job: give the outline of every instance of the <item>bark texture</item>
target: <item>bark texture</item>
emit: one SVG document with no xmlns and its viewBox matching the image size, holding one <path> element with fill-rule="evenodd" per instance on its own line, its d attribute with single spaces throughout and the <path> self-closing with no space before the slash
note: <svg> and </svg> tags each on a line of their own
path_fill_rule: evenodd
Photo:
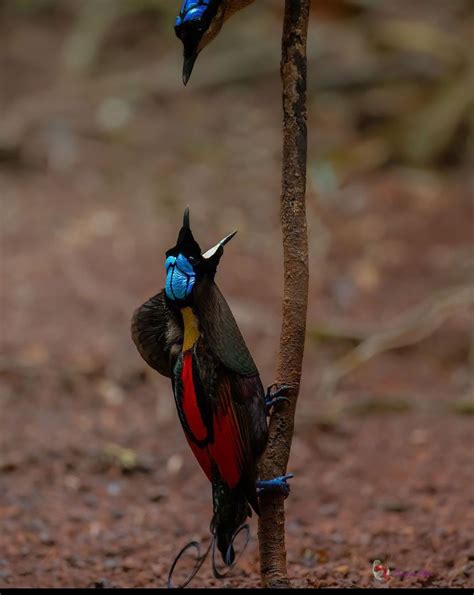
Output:
<svg viewBox="0 0 474 595">
<path fill-rule="evenodd" d="M 276 378 L 277 384 L 291 384 L 290 402 L 273 413 L 270 422 L 269 441 L 260 466 L 260 478 L 267 479 L 286 473 L 292 440 L 296 403 L 299 391 L 305 340 L 308 288 L 308 256 L 305 202 L 307 146 L 306 107 L 306 43 L 310 0 L 286 0 L 282 42 L 281 75 L 283 87 L 283 137 L 282 188 L 280 210 L 284 256 L 284 283 L 283 318 Z M 286 568 L 284 501 L 282 496 L 269 494 L 261 499 L 261 516 L 259 520 L 259 540 L 262 582 L 264 587 L 277 588 L 291 587 Z"/>
</svg>

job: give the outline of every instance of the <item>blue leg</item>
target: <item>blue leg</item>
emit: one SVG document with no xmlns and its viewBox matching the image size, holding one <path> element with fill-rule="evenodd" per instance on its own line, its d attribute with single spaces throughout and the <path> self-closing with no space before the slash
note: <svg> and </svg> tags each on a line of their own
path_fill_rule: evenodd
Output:
<svg viewBox="0 0 474 595">
<path fill-rule="evenodd" d="M 283 395 L 287 394 L 291 386 L 283 385 L 277 388 L 277 390 L 273 391 L 271 390 L 277 385 L 271 385 L 267 388 L 267 392 L 265 398 L 266 415 L 269 416 L 272 408 L 279 403 L 284 402 L 284 401 L 289 402 L 289 399 Z"/>
<path fill-rule="evenodd" d="M 263 493 L 274 492 L 279 492 L 283 494 L 285 498 L 289 496 L 290 490 L 290 486 L 287 482 L 287 480 L 292 478 L 295 475 L 290 473 L 283 476 L 279 476 L 275 478 L 268 480 L 258 480 L 256 483 L 257 491 L 258 495 L 262 495 Z"/>
</svg>

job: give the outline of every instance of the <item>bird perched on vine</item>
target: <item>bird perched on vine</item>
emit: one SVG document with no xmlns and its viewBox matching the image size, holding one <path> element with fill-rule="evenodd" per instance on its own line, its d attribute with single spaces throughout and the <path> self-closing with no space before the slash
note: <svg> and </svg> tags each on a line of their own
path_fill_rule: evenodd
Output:
<svg viewBox="0 0 474 595">
<path fill-rule="evenodd" d="M 183 0 L 180 12 L 175 21 L 175 33 L 184 45 L 183 81 L 186 86 L 198 55 L 219 33 L 225 21 L 236 12 L 252 3 L 255 0 Z"/>
<path fill-rule="evenodd" d="M 264 391 L 258 371 L 230 309 L 214 280 L 225 245 L 235 236 L 234 231 L 204 253 L 194 238 L 189 224 L 189 210 L 186 209 L 176 245 L 166 252 L 165 266 L 166 276 L 165 288 L 135 311 L 132 321 L 132 337 L 142 357 L 150 366 L 171 379 L 178 415 L 186 438 L 199 464 L 212 484 L 213 506 L 212 533 L 225 565 L 230 566 L 234 560 L 233 537 L 253 510 L 259 514 L 259 497 L 264 490 L 278 490 L 289 495 L 288 475 L 264 481 L 257 479 L 257 463 L 267 443 L 267 416 L 271 408 L 285 400 L 286 386 Z"/>
</svg>

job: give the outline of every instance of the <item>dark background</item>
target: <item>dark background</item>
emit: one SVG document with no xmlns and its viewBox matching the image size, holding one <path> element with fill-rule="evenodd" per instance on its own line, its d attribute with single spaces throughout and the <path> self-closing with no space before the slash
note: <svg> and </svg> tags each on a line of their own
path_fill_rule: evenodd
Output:
<svg viewBox="0 0 474 595">
<path fill-rule="evenodd" d="M 231 20 L 216 41 L 202 53 L 187 89 L 181 83 L 181 47 L 172 30 L 177 0 L 6 0 L 0 3 L 0 184 L 1 210 L 0 505 L 0 586 L 162 586 L 174 554 L 190 539 L 206 540 L 211 516 L 210 487 L 187 446 L 177 420 L 169 382 L 145 366 L 130 340 L 129 321 L 134 308 L 164 285 L 164 251 L 174 243 L 184 207 L 189 204 L 195 236 L 205 249 L 236 227 L 240 232 L 226 249 L 217 279 L 233 310 L 267 385 L 273 380 L 280 327 L 282 259 L 278 212 L 280 180 L 281 112 L 279 72 L 281 1 L 260 0 Z M 472 291 L 466 289 L 473 276 L 473 161 L 474 147 L 473 68 L 474 8 L 470 0 L 377 1 L 314 1 L 309 37 L 309 149 L 307 202 L 311 275 L 307 346 L 290 468 L 295 475 L 287 505 L 289 571 L 297 586 L 372 586 L 371 561 L 379 559 L 392 568 L 391 585 L 473 586 L 472 397 Z M 252 542 L 229 580 L 215 581 L 207 563 L 195 585 L 258 585 L 256 526 L 252 521 Z M 366 364 L 352 350 L 365 340 Z"/>
</svg>

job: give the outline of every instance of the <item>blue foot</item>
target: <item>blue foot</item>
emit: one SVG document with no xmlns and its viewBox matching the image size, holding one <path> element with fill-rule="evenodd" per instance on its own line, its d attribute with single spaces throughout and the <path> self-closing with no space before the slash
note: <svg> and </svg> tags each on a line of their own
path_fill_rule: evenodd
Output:
<svg viewBox="0 0 474 595">
<path fill-rule="evenodd" d="M 290 386 L 282 385 L 273 392 L 272 393 L 272 389 L 277 385 L 270 385 L 267 390 L 265 398 L 266 415 L 269 416 L 271 409 L 277 405 L 277 404 L 285 401 L 289 403 L 289 399 L 284 395 L 290 390 Z"/>
<path fill-rule="evenodd" d="M 287 480 L 293 478 L 294 474 L 290 473 L 283 476 L 279 476 L 275 478 L 268 480 L 258 480 L 256 484 L 258 496 L 269 492 L 277 492 L 282 493 L 285 498 L 289 496 L 290 490 L 290 486 L 287 482 Z"/>
</svg>

